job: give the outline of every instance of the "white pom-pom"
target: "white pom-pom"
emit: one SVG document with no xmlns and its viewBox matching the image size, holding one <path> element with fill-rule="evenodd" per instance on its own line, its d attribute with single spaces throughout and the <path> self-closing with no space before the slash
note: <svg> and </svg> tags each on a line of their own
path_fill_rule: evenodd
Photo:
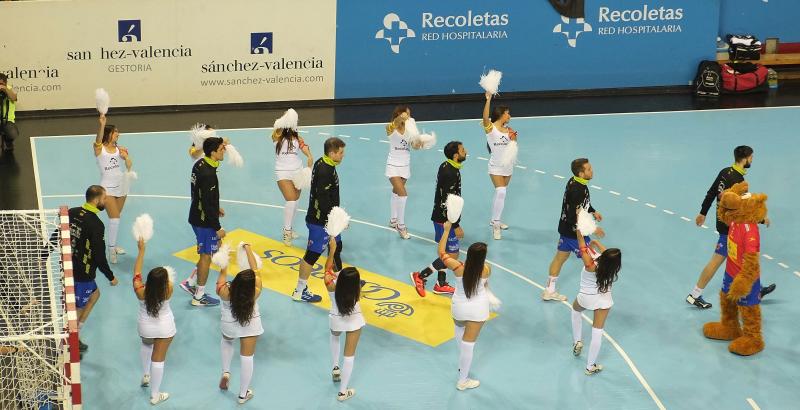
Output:
<svg viewBox="0 0 800 410">
<path fill-rule="evenodd" d="M 231 144 L 227 144 L 225 149 L 229 159 L 230 163 L 234 166 L 238 168 L 242 168 L 244 164 L 244 160 L 239 152 L 236 147 Z"/>
<path fill-rule="evenodd" d="M 122 194 L 125 196 L 129 194 L 130 188 L 134 180 L 138 179 L 138 174 L 134 171 L 126 171 L 122 180 L 121 187 Z"/>
<path fill-rule="evenodd" d="M 447 218 L 452 223 L 456 223 L 461 216 L 463 208 L 464 202 L 463 198 L 459 196 L 453 194 L 449 194 L 446 200 Z"/>
<path fill-rule="evenodd" d="M 290 108 L 279 118 L 274 122 L 274 129 L 286 129 L 297 130 L 298 126 L 298 121 L 299 117 L 297 112 L 294 109 Z"/>
<path fill-rule="evenodd" d="M 516 164 L 518 156 L 518 146 L 517 141 L 512 140 L 507 146 L 505 150 L 501 159 L 501 165 L 505 167 L 512 167 Z"/>
<path fill-rule="evenodd" d="M 217 252 L 213 254 L 212 259 L 212 263 L 216 265 L 221 269 L 227 269 L 229 262 L 230 246 L 223 243 L 219 248 Z"/>
<path fill-rule="evenodd" d="M 349 226 L 350 217 L 343 208 L 337 206 L 332 208 L 332 209 L 328 215 L 328 220 L 325 226 L 326 232 L 331 236 L 338 236 L 345 229 Z"/>
<path fill-rule="evenodd" d="M 296 189 L 303 190 L 309 188 L 311 183 L 312 175 L 312 171 L 310 167 L 305 167 L 292 175 L 292 181 Z"/>
<path fill-rule="evenodd" d="M 490 305 L 490 309 L 495 312 L 499 311 L 502 305 L 502 301 L 487 287 L 486 289 L 487 295 Z"/>
<path fill-rule="evenodd" d="M 597 228 L 597 224 L 593 216 L 585 209 L 582 207 L 578 214 L 577 219 L 577 229 L 582 235 L 587 236 L 594 234 Z"/>
<path fill-rule="evenodd" d="M 436 145 L 436 134 L 433 132 L 415 135 L 409 138 L 409 142 L 414 149 L 430 149 Z"/>
<path fill-rule="evenodd" d="M 107 113 L 110 106 L 110 97 L 106 90 L 102 88 L 98 88 L 95 92 L 96 105 L 97 111 L 101 114 L 105 115 Z"/>
<path fill-rule="evenodd" d="M 137 242 L 142 238 L 146 243 L 152 238 L 153 234 L 153 220 L 150 215 L 145 213 L 137 217 L 133 225 L 132 230 L 134 238 Z"/>
<path fill-rule="evenodd" d="M 256 270 L 260 270 L 263 263 L 261 259 L 258 255 L 254 255 L 256 261 L 256 265 L 255 269 L 250 266 L 246 249 L 244 248 L 245 242 L 240 242 L 238 246 L 237 253 L 237 264 L 240 270 L 251 269 Z"/>
<path fill-rule="evenodd" d="M 411 139 L 419 136 L 420 134 L 419 130 L 417 126 L 414 118 L 408 118 L 405 122 L 405 133 L 406 139 Z"/>
<path fill-rule="evenodd" d="M 168 277 L 170 283 L 174 283 L 176 278 L 177 274 L 174 268 L 170 266 L 163 266 L 163 268 L 167 271 Z"/>
<path fill-rule="evenodd" d="M 205 129 L 206 125 L 201 123 L 197 123 L 190 128 L 191 139 L 192 143 L 196 149 L 202 150 L 203 143 L 207 138 L 212 137 L 216 137 L 216 131 Z"/>
<path fill-rule="evenodd" d="M 482 88 L 486 91 L 492 94 L 497 94 L 499 89 L 499 85 L 501 81 L 502 76 L 502 72 L 494 70 L 491 70 L 486 74 L 481 75 L 479 83 Z"/>
</svg>

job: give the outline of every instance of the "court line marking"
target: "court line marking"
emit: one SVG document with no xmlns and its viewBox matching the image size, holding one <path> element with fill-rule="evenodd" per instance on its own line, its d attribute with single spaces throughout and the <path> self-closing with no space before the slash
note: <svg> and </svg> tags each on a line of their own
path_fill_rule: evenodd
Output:
<svg viewBox="0 0 800 410">
<path fill-rule="evenodd" d="M 622 195 L 618 192 L 610 190 L 609 192 L 608 190 L 609 193 L 615 195 L 615 196 L 619 196 Z"/>
<path fill-rule="evenodd" d="M 632 197 L 628 196 L 627 199 L 633 202 L 639 202 L 639 199 Z"/>
<path fill-rule="evenodd" d="M 645 203 L 646 206 L 652 208 L 657 208 L 657 206 L 653 204 L 649 203 Z"/>
<path fill-rule="evenodd" d="M 747 398 L 746 400 L 749 405 L 754 409 L 752 410 L 761 410 L 760 408 L 752 398 Z"/>
<path fill-rule="evenodd" d="M 655 392 L 630 358 L 615 339 L 608 334 L 608 332 L 604 331 L 604 336 L 614 347 L 629 367 L 634 375 L 660 410 L 665 410 L 666 408 L 658 397 Z M 503 270 L 541 290 L 545 290 L 545 287 L 519 273 L 487 259 L 486 262 L 491 265 Z M 267 208 L 279 209 L 283 209 L 285 206 L 256 202 L 224 199 L 220 199 L 221 202 L 244 205 L 249 205 Z M 164 195 L 131 194 L 127 197 L 147 198 L 154 199 L 173 199 L 190 200 L 190 196 Z M 351 221 L 357 223 L 384 230 L 394 233 L 396 229 L 357 219 L 351 219 Z M 56 198 L 83 197 L 83 195 L 73 194 L 68 195 L 45 195 L 40 198 Z M 410 236 L 435 245 L 437 243 L 433 240 L 413 234 L 410 234 Z M 583 319 L 593 325 L 593 321 L 589 317 L 582 313 Z M 571 310 L 571 304 L 565 301 L 560 303 Z M 466 250 L 460 250 L 460 253 L 466 255 Z M 303 209 L 297 209 L 301 212 L 307 212 Z"/>
<path fill-rule="evenodd" d="M 553 174 L 553 177 L 560 179 L 565 179 L 565 177 L 557 174 Z"/>
</svg>

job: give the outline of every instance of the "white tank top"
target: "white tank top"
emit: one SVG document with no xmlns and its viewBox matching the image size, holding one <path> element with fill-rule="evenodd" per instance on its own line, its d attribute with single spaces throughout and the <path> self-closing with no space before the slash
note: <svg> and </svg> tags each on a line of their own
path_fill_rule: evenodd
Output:
<svg viewBox="0 0 800 410">
<path fill-rule="evenodd" d="M 174 318 L 171 309 L 170 305 L 169 300 L 165 300 L 160 307 L 158 314 L 154 317 L 147 312 L 146 305 L 144 300 L 139 300 L 139 307 L 138 318 L 139 322 L 145 322 L 158 320 L 159 321 Z"/>
<path fill-rule="evenodd" d="M 231 309 L 231 302 L 223 300 L 221 304 L 221 321 L 227 323 L 233 323 L 239 326 L 239 324 L 233 316 Z M 255 320 L 260 318 L 260 312 L 258 302 L 256 301 L 253 308 L 253 312 L 251 316 L 251 321 Z"/>
<path fill-rule="evenodd" d="M 276 156 L 275 169 L 277 171 L 295 171 L 301 169 L 303 164 L 299 154 L 303 153 L 300 149 L 300 144 L 299 139 L 293 139 L 283 141 L 279 152 Z M 277 145 L 278 141 L 273 144 Z"/>
<path fill-rule="evenodd" d="M 121 156 L 119 148 L 115 147 L 115 153 L 108 153 L 105 147 L 101 147 L 101 153 L 95 157 L 101 174 L 101 178 L 100 185 L 109 188 L 116 188 L 120 186 L 122 182 L 124 161 Z"/>
<path fill-rule="evenodd" d="M 387 165 L 403 167 L 410 165 L 410 145 L 404 134 L 400 134 L 396 128 L 389 137 L 390 147 L 387 161 Z"/>
<path fill-rule="evenodd" d="M 331 302 L 330 315 L 344 317 L 362 314 L 361 309 L 360 302 L 356 302 L 353 312 L 349 315 L 345 316 L 341 315 L 338 309 L 335 298 L 335 292 L 328 292 Z"/>
<path fill-rule="evenodd" d="M 472 293 L 474 294 L 470 297 L 468 299 L 464 291 L 463 277 L 456 276 L 455 284 L 456 283 L 454 295 L 452 297 L 452 303 L 465 303 L 474 301 L 479 300 L 489 300 L 486 292 L 485 285 L 488 279 L 486 278 L 480 278 L 477 288 L 477 293 Z"/>
<path fill-rule="evenodd" d="M 489 166 L 494 167 L 502 167 L 502 160 L 504 152 L 511 141 L 508 133 L 501 133 L 493 124 L 490 132 L 486 134 L 487 142 L 489 146 L 491 153 L 489 162 Z"/>
<path fill-rule="evenodd" d="M 588 271 L 584 265 L 581 273 L 580 290 L 579 292 L 584 294 L 591 295 L 595 295 L 600 293 L 598 288 L 597 281 L 596 273 Z M 591 256 L 595 262 L 599 258 L 600 254 L 593 249 L 589 247 Z M 608 293 L 611 289 L 609 286 Z"/>
</svg>

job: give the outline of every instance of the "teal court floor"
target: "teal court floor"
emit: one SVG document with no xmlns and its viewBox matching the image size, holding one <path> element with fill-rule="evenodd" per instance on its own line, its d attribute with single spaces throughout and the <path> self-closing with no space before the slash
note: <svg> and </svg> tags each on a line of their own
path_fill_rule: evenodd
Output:
<svg viewBox="0 0 800 410">
<path fill-rule="evenodd" d="M 317 157 L 327 136 L 340 136 L 347 144 L 345 161 L 338 167 L 343 206 L 355 220 L 344 234 L 344 261 L 371 273 L 389 286 L 365 288 L 365 299 L 395 290 L 414 312 L 383 310 L 380 327 L 370 322 L 362 334 L 351 383 L 358 395 L 345 403 L 335 401 L 337 387 L 330 382 L 327 311 L 290 301 L 290 287 L 265 290 L 259 300 L 265 331 L 258 344 L 253 385 L 255 399 L 241 408 L 468 409 L 693 409 L 788 409 L 800 402 L 797 322 L 800 306 L 790 302 L 800 291 L 800 251 L 789 234 L 800 230 L 800 219 L 789 215 L 800 200 L 793 169 L 798 153 L 795 123 L 800 107 L 733 110 L 516 118 L 510 124 L 519 132 L 520 158 L 509 188 L 503 220 L 511 227 L 500 242 L 492 240 L 488 223 L 493 191 L 487 172 L 485 139 L 478 119 L 420 122 L 420 127 L 438 133 L 436 149 L 413 152 L 406 220 L 413 237 L 405 241 L 388 227 L 390 187 L 383 173 L 388 146 L 382 123 L 300 127 Z M 147 390 L 140 388 L 139 340 L 136 329 L 137 304 L 130 283 L 136 247 L 129 230 L 137 214 L 149 213 L 155 221 L 155 236 L 148 246 L 146 268 L 170 264 L 184 277 L 194 265 L 183 257 L 195 243 L 188 221 L 190 167 L 188 131 L 127 134 L 123 128 L 120 143 L 129 149 L 137 176 L 123 213 L 119 244 L 129 251 L 113 268 L 121 280 L 117 288 L 98 278 L 102 296 L 81 336 L 90 347 L 81 364 L 81 379 L 86 409 L 150 409 Z M 683 301 L 714 249 L 717 237 L 710 217 L 706 229 L 693 225 L 704 194 L 720 169 L 731 164 L 733 147 L 742 144 L 753 146 L 756 158 L 747 176 L 752 192 L 767 192 L 771 228 L 762 227 L 762 281 L 779 285 L 763 302 L 765 351 L 747 359 L 729 354 L 726 343 L 704 339 L 701 325 L 719 318 L 717 294 L 723 276 L 720 270 L 705 292 L 714 307 L 702 312 Z M 430 218 L 437 167 L 444 159 L 441 149 L 448 140 L 462 140 L 470 154 L 462 172 L 465 238 L 462 247 L 478 240 L 489 243 L 493 290 L 504 303 L 497 316 L 486 324 L 476 346 L 471 374 L 482 382 L 480 389 L 464 392 L 456 391 L 457 351 L 450 324 L 425 309 L 442 313 L 441 303 L 410 301 L 408 273 L 427 265 L 435 256 Z M 584 376 L 585 356 L 573 358 L 568 304 L 541 301 L 539 297 L 558 238 L 556 227 L 571 159 L 588 156 L 596 172 L 591 184 L 592 203 L 604 216 L 605 244 L 623 249 L 623 267 L 613 291 L 615 303 L 606 325 L 607 336 L 598 360 L 606 369 L 593 377 Z M 302 253 L 301 248 L 289 249 L 280 244 L 283 199 L 275 184 L 270 129 L 220 130 L 244 154 L 245 166 L 240 169 L 224 164 L 219 171 L 225 229 L 256 236 L 273 248 L 263 252 L 265 278 L 286 266 L 276 256 Z M 192 308 L 187 295 L 176 288 L 171 303 L 179 330 L 168 354 L 163 389 L 172 395 L 161 409 L 236 408 L 234 391 L 238 389 L 238 360 L 234 359 L 231 393 L 217 389 L 220 368 L 218 308 Z M 80 206 L 86 186 L 100 182 L 89 135 L 32 138 L 39 198 L 43 207 Z M 572 299 L 578 290 L 580 263 L 573 258 L 564 265 L 558 289 Z M 307 236 L 301 211 L 295 220 L 301 247 Z M 389 324 L 392 314 L 407 322 L 404 327 Z M 309 205 L 306 191 L 299 202 L 302 209 Z M 584 340 L 591 334 L 585 323 Z"/>
</svg>

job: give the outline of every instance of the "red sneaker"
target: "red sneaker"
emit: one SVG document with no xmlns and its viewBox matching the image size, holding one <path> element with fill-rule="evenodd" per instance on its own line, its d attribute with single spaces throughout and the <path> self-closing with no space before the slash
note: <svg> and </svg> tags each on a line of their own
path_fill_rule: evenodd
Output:
<svg viewBox="0 0 800 410">
<path fill-rule="evenodd" d="M 419 272 L 412 272 L 410 275 L 413 284 L 417 292 L 420 297 L 425 297 L 426 294 L 425 289 L 425 280 L 419 277 Z"/>
<path fill-rule="evenodd" d="M 455 289 L 447 283 L 446 282 L 442 285 L 440 285 L 437 280 L 437 282 L 433 288 L 433 292 L 436 294 L 447 294 L 451 295 L 454 293 Z"/>
</svg>

